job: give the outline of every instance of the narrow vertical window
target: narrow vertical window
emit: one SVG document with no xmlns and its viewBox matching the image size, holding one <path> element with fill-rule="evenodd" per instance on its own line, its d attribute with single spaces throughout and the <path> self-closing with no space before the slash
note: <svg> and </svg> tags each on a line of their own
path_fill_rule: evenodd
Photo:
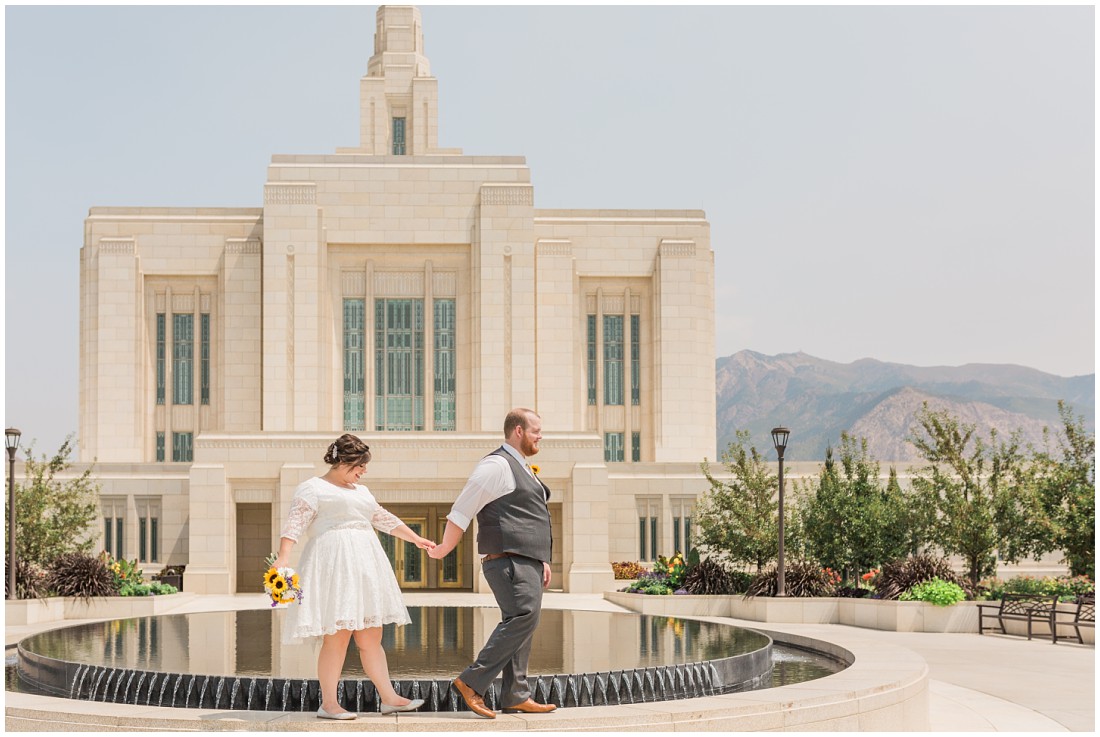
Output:
<svg viewBox="0 0 1100 737">
<path fill-rule="evenodd" d="M 156 462 L 165 462 L 165 432 L 161 431 L 157 431 L 155 436 L 156 442 Z"/>
<path fill-rule="evenodd" d="M 456 431 L 455 384 L 456 371 L 455 366 L 455 299 L 435 299 L 434 304 L 434 318 L 433 322 L 434 348 L 433 360 L 434 366 L 434 429 L 438 431 Z"/>
<path fill-rule="evenodd" d="M 173 462 L 192 462 L 193 456 L 192 446 L 193 434 L 189 432 L 181 432 L 179 433 L 173 432 L 173 449 L 172 458 Z"/>
<path fill-rule="evenodd" d="M 159 532 L 158 517 L 150 517 L 150 542 L 149 546 L 150 552 L 150 562 L 156 563 L 159 562 L 158 538 Z"/>
<path fill-rule="evenodd" d="M 351 431 L 365 430 L 365 302 L 361 299 L 345 299 L 343 320 L 344 338 L 343 403 L 344 429 Z"/>
<path fill-rule="evenodd" d="M 604 401 L 605 405 L 623 405 L 623 361 L 624 357 L 623 348 L 623 315 L 604 315 L 604 368 L 605 392 Z"/>
<path fill-rule="evenodd" d="M 641 458 L 641 432 L 632 432 L 631 437 L 631 460 L 634 462 L 640 462 Z"/>
<path fill-rule="evenodd" d="M 194 350 L 193 315 L 188 313 L 185 314 L 173 314 L 173 404 L 188 405 L 192 404 L 193 382 L 193 354 Z"/>
<path fill-rule="evenodd" d="M 147 517 L 138 517 L 138 532 L 139 562 L 143 563 L 148 562 L 147 533 Z"/>
<path fill-rule="evenodd" d="M 104 549 L 109 553 L 113 553 L 112 549 L 113 541 L 113 518 L 109 516 L 104 516 Z"/>
<path fill-rule="evenodd" d="M 210 405 L 210 347 L 211 337 L 210 313 L 201 313 L 200 318 L 200 401 L 202 405 Z"/>
<path fill-rule="evenodd" d="M 166 358 L 166 313 L 156 313 L 156 404 L 161 405 L 165 404 Z"/>
<path fill-rule="evenodd" d="M 123 542 L 124 534 L 124 521 L 122 517 L 115 517 L 115 545 L 116 551 L 114 557 L 119 560 L 123 559 L 124 553 L 124 546 Z"/>
<path fill-rule="evenodd" d="M 424 430 L 424 410 L 423 391 L 424 373 L 423 318 L 424 300 L 404 299 L 378 299 L 375 304 L 376 429 L 380 431 L 401 431 Z"/>
<path fill-rule="evenodd" d="M 673 552 L 683 552 L 683 548 L 681 548 L 681 518 L 678 516 L 673 516 Z"/>
<path fill-rule="evenodd" d="M 636 406 L 640 404 L 640 315 L 634 314 L 630 315 L 631 327 L 630 356 L 631 360 L 631 404 Z"/>
<path fill-rule="evenodd" d="M 587 400 L 588 405 L 596 405 L 597 401 L 597 319 L 596 315 L 587 315 Z"/>
<path fill-rule="evenodd" d="M 406 118 L 402 117 L 395 117 L 392 119 L 393 135 L 393 146 L 392 153 L 395 155 L 406 155 Z"/>
<path fill-rule="evenodd" d="M 624 433 L 605 433 L 605 462 L 623 462 L 624 458 L 624 450 L 623 445 Z"/>
<path fill-rule="evenodd" d="M 657 533 L 657 516 L 660 512 L 661 504 L 660 499 L 648 498 L 635 498 L 638 512 L 638 528 L 640 561 L 654 561 L 657 557 L 658 544 Z"/>
</svg>

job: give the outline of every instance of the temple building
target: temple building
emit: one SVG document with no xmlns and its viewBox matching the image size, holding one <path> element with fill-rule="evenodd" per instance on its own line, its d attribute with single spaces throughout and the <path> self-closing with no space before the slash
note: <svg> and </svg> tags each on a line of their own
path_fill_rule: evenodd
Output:
<svg viewBox="0 0 1100 737">
<path fill-rule="evenodd" d="M 259 208 L 92 207 L 86 220 L 80 272 L 80 454 L 102 485 L 102 547 L 153 572 L 167 564 L 186 563 L 184 590 L 205 593 L 259 592 L 264 557 L 274 550 L 296 485 L 328 468 L 321 461 L 328 443 L 347 430 L 368 442 L 374 458 L 362 480 L 385 507 L 426 536 L 439 541 L 450 506 L 477 461 L 502 443 L 504 414 L 517 405 L 539 412 L 546 433 L 536 463 L 548 487 L 555 540 L 552 587 L 583 593 L 613 588 L 611 561 L 650 560 L 690 545 L 694 502 L 708 487 L 698 463 L 715 455 L 714 275 L 709 223 L 701 210 L 539 210 L 524 156 L 470 156 L 438 146 L 438 85 L 425 55 L 420 11 L 405 5 L 378 9 L 373 53 L 360 80 L 359 144 L 322 154 L 273 155 Z M 381 534 L 403 588 L 482 590 L 472 527 L 451 557 L 436 562 L 411 545 Z"/>
</svg>

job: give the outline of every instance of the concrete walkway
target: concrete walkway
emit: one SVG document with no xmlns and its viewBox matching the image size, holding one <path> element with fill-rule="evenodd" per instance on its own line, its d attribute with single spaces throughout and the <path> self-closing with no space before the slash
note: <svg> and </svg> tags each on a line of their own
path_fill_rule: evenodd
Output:
<svg viewBox="0 0 1100 737">
<path fill-rule="evenodd" d="M 775 624 L 725 618 L 704 618 L 743 626 L 785 632 L 829 640 L 830 633 L 870 644 L 887 644 L 912 650 L 927 662 L 930 674 L 929 693 L 930 727 L 931 731 L 1073 731 L 1092 732 L 1095 728 L 1095 648 L 1062 642 L 1055 646 L 1048 640 L 1029 640 L 1016 636 L 887 632 L 839 625 Z M 265 597 L 255 594 L 230 596 L 195 596 L 170 613 L 267 608 Z M 409 606 L 494 606 L 491 594 L 407 592 L 406 601 Z M 597 594 L 547 593 L 545 608 L 626 612 Z M 79 623 L 85 619 L 5 628 L 5 641 L 8 646 L 35 632 Z M 7 694 L 6 705 L 15 706 L 20 700 L 20 694 Z M 125 705 L 101 704 L 102 709 L 126 709 Z"/>
</svg>

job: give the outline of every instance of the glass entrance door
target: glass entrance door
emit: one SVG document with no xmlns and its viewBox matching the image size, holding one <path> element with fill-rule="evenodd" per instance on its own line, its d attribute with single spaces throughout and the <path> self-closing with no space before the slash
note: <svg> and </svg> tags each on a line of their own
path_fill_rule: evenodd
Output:
<svg viewBox="0 0 1100 737">
<path fill-rule="evenodd" d="M 401 588 L 425 588 L 427 584 L 426 566 L 427 554 L 414 544 L 386 534 L 380 534 L 379 539 L 389 559 Z M 416 534 L 426 537 L 427 519 L 411 517 L 404 519 L 405 524 Z"/>
</svg>

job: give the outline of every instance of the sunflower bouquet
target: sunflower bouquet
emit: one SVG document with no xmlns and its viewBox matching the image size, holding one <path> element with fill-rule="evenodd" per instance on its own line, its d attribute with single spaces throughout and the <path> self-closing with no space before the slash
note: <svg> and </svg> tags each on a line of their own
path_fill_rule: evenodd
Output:
<svg viewBox="0 0 1100 737">
<path fill-rule="evenodd" d="M 264 586 L 265 590 L 272 601 L 272 607 L 282 604 L 289 603 L 296 600 L 301 603 L 303 594 L 298 575 L 291 567 L 274 568 L 269 558 L 269 568 L 264 576 Z"/>
</svg>

